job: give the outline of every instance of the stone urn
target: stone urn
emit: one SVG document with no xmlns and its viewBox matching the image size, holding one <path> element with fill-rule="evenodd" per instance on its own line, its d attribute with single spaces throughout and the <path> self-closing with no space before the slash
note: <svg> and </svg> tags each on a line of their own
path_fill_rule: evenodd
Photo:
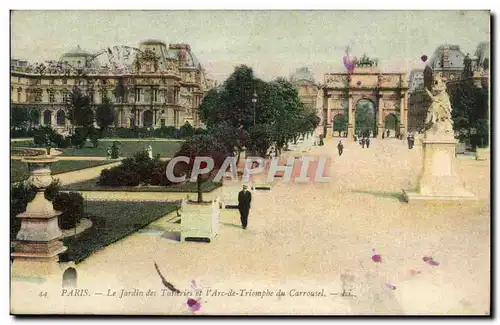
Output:
<svg viewBox="0 0 500 325">
<path fill-rule="evenodd" d="M 16 216 L 22 220 L 20 230 L 16 236 L 17 243 L 11 256 L 14 258 L 13 267 L 13 273 L 34 273 L 38 276 L 58 270 L 58 255 L 64 252 L 67 248 L 63 246 L 61 241 L 62 233 L 58 225 L 58 217 L 61 212 L 54 210 L 51 202 L 45 199 L 44 194 L 45 190 L 51 184 L 52 180 L 50 165 L 58 160 L 48 156 L 40 156 L 22 159 L 22 161 L 28 163 L 30 174 L 29 180 L 37 190 L 35 198 L 27 204 L 26 211 Z"/>
</svg>

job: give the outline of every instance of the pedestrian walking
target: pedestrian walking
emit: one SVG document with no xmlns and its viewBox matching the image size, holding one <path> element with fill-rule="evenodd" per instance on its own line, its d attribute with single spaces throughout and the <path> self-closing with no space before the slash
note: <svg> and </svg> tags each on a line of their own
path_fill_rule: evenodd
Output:
<svg viewBox="0 0 500 325">
<path fill-rule="evenodd" d="M 365 143 L 366 141 L 366 147 L 369 148 L 370 143 L 370 139 L 368 138 L 367 137 Z"/>
<path fill-rule="evenodd" d="M 337 146 L 338 150 L 339 156 L 341 156 L 343 152 L 343 145 L 341 140 L 340 140 Z"/>
<path fill-rule="evenodd" d="M 411 149 L 411 138 L 410 134 L 408 134 L 407 139 L 408 150 L 409 149 Z"/>
<path fill-rule="evenodd" d="M 243 185 L 242 189 L 243 190 L 239 192 L 238 197 L 238 209 L 239 209 L 242 228 L 245 229 L 247 228 L 248 218 L 250 208 L 251 198 L 251 194 L 247 189 L 247 185 Z"/>
<path fill-rule="evenodd" d="M 410 142 L 410 149 L 412 149 L 414 145 L 415 141 L 414 137 L 415 136 L 411 135 Z"/>
<path fill-rule="evenodd" d="M 390 135 L 390 130 L 387 130 L 386 133 L 386 134 L 387 139 Z"/>
<path fill-rule="evenodd" d="M 362 148 L 366 147 L 365 146 L 365 139 L 363 138 L 362 137 L 361 142 Z"/>
</svg>

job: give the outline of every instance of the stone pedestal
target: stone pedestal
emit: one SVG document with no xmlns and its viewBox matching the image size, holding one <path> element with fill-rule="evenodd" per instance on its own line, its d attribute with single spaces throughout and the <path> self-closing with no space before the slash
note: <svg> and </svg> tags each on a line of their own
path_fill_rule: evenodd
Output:
<svg viewBox="0 0 500 325">
<path fill-rule="evenodd" d="M 333 126 L 334 125 L 330 124 L 326 126 L 328 127 L 327 128 L 326 137 L 330 137 L 334 136 L 333 131 Z"/>
<path fill-rule="evenodd" d="M 348 124 L 347 135 L 347 139 L 350 141 L 354 141 L 354 128 L 352 124 Z"/>
<path fill-rule="evenodd" d="M 377 137 L 378 139 L 382 139 L 382 135 L 384 130 L 382 126 L 381 125 L 377 127 Z"/>
<path fill-rule="evenodd" d="M 218 234 L 219 230 L 220 208 L 220 199 L 216 198 L 213 202 L 194 203 L 183 201 L 181 213 L 181 241 L 185 241 L 188 238 L 201 238 L 211 240 Z"/>
<path fill-rule="evenodd" d="M 433 138 L 426 135 L 423 141 L 423 167 L 419 182 L 418 188 L 414 191 L 403 190 L 404 196 L 408 202 L 417 201 L 437 201 L 441 202 L 446 201 L 452 201 L 475 200 L 475 195 L 465 189 L 457 170 L 455 152 L 457 141 L 451 136 L 447 138 Z"/>
<path fill-rule="evenodd" d="M 63 246 L 61 241 L 62 233 L 58 225 L 58 217 L 61 213 L 53 209 L 52 203 L 45 199 L 44 194 L 45 190 L 50 184 L 52 180 L 50 166 L 56 160 L 50 157 L 25 158 L 24 162 L 28 163 L 31 175 L 29 180 L 37 189 L 37 193 L 35 197 L 27 206 L 26 211 L 16 216 L 21 219 L 21 226 L 20 230 L 16 236 L 17 243 L 11 256 L 15 259 L 12 266 L 12 275 L 21 276 L 30 276 L 47 277 L 60 273 L 60 268 L 58 264 L 58 255 L 64 252 L 67 248 Z"/>
<path fill-rule="evenodd" d="M 404 139 L 406 137 L 406 133 L 405 126 L 401 124 L 399 128 L 399 136 L 403 136 Z"/>
</svg>

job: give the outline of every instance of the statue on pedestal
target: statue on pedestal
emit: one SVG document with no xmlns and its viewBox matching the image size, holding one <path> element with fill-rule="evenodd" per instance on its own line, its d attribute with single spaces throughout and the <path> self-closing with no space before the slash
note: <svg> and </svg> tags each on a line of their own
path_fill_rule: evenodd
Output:
<svg viewBox="0 0 500 325">
<path fill-rule="evenodd" d="M 437 76 L 434 81 L 434 85 L 432 89 L 432 92 L 425 88 L 426 92 L 432 100 L 432 102 L 427 112 L 427 116 L 425 121 L 426 129 L 426 134 L 432 135 L 433 137 L 440 136 L 450 137 L 454 135 L 453 128 L 453 123 L 451 114 L 452 110 L 451 103 L 446 88 L 446 84 L 444 80 L 441 76 Z"/>
<path fill-rule="evenodd" d="M 153 146 L 149 145 L 146 150 L 150 159 L 153 159 L 153 152 L 152 147 Z"/>
</svg>

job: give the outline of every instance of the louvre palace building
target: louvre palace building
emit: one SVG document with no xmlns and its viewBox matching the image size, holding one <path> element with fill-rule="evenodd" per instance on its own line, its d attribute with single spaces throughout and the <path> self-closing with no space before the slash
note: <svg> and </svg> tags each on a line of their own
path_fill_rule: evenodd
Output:
<svg viewBox="0 0 500 325">
<path fill-rule="evenodd" d="M 84 51 L 79 47 L 64 54 L 57 60 L 35 63 L 11 59 L 11 104 L 14 108 L 27 107 L 31 118 L 31 126 L 50 125 L 60 133 L 68 133 L 71 127 L 70 122 L 65 115 L 66 104 L 72 88 L 76 86 L 89 96 L 91 103 L 97 106 L 107 99 L 114 105 L 116 114 L 114 127 L 143 127 L 156 128 L 166 126 L 181 127 L 187 120 L 194 128 L 203 126 L 197 115 L 197 110 L 206 92 L 214 86 L 213 81 L 207 78 L 203 68 L 188 44 L 167 44 L 158 40 L 147 40 L 140 43 L 138 47 L 126 46 L 114 46 L 92 53 Z"/>
</svg>

